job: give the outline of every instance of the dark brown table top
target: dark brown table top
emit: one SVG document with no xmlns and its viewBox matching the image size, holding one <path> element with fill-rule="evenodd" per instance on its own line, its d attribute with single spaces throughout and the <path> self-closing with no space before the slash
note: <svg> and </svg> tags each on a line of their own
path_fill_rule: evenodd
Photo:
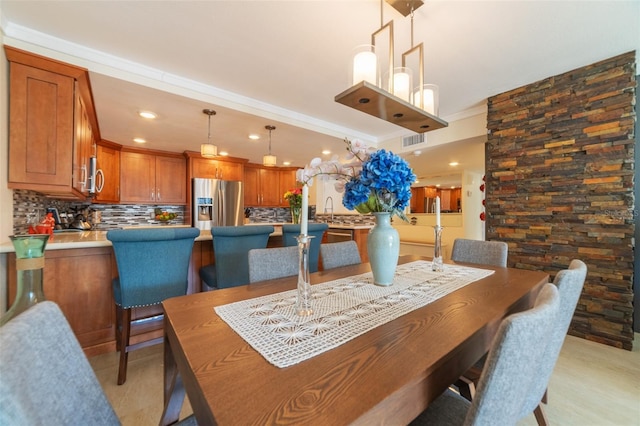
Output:
<svg viewBox="0 0 640 426">
<path fill-rule="evenodd" d="M 165 373 L 170 375 L 176 364 L 195 414 L 200 424 L 332 424 L 407 424 L 487 351 L 499 324 L 507 314 L 529 308 L 542 285 L 550 279 L 545 272 L 487 267 L 496 271 L 490 276 L 470 284 L 428 305 L 378 327 L 338 347 L 293 366 L 279 369 L 269 363 L 217 316 L 213 307 L 296 288 L 297 276 L 268 282 L 169 299 L 164 302 L 166 345 Z M 370 271 L 368 263 L 311 274 L 312 284 Z M 402 256 L 399 263 L 422 259 L 415 256 Z"/>
</svg>

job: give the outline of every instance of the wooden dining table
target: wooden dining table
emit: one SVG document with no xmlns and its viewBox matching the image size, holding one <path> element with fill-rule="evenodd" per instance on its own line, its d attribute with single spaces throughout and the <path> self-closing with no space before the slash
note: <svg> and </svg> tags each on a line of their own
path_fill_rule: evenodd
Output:
<svg viewBox="0 0 640 426">
<path fill-rule="evenodd" d="M 549 279 L 548 274 L 538 271 L 465 264 L 472 267 L 495 270 L 490 276 L 471 283 L 435 301 L 377 327 L 333 349 L 286 368 L 279 368 L 271 364 L 217 315 L 214 307 L 297 288 L 297 276 L 227 289 L 172 298 L 165 301 L 164 394 L 165 407 L 160 424 L 171 424 L 178 419 L 186 392 L 199 425 L 261 425 L 292 424 L 327 425 L 366 424 L 405 425 L 416 417 L 453 382 L 487 352 L 500 323 L 505 316 L 531 307 L 539 290 Z M 368 272 L 370 264 L 364 263 L 310 274 L 312 285 Z M 415 256 L 401 256 L 398 264 L 427 259 Z"/>
</svg>

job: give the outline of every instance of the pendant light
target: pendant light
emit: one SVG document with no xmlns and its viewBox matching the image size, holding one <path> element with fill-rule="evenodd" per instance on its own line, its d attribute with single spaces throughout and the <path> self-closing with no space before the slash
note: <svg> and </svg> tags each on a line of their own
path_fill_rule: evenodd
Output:
<svg viewBox="0 0 640 426">
<path fill-rule="evenodd" d="M 211 116 L 216 115 L 216 111 L 211 109 L 203 109 L 204 114 L 208 115 L 208 136 L 207 143 L 201 144 L 201 156 L 205 158 L 213 158 L 217 156 L 217 146 L 211 143 Z"/>
<path fill-rule="evenodd" d="M 334 100 L 344 105 L 416 132 L 421 133 L 447 127 L 448 123 L 437 116 L 437 93 L 432 86 L 425 85 L 423 79 L 423 43 L 413 46 L 413 12 L 423 4 L 423 0 L 387 0 L 385 1 L 405 17 L 411 14 L 411 49 L 402 55 L 402 67 L 394 67 L 394 38 L 393 19 L 383 25 L 383 2 L 380 0 L 380 28 L 371 35 L 371 45 L 366 45 L 364 49 L 358 50 L 351 67 L 353 72 L 350 82 L 354 86 L 335 96 Z M 386 72 L 382 72 L 383 53 L 376 46 L 376 38 L 387 35 L 388 54 Z M 419 54 L 419 63 L 417 75 L 406 63 L 409 56 Z M 413 88 L 412 73 L 418 81 L 418 87 Z"/>
<path fill-rule="evenodd" d="M 276 127 L 271 125 L 266 125 L 265 127 L 269 132 L 269 142 L 268 155 L 263 156 L 263 165 L 266 166 L 274 166 L 277 164 L 277 160 L 276 156 L 271 154 L 271 132 L 276 129 Z"/>
</svg>

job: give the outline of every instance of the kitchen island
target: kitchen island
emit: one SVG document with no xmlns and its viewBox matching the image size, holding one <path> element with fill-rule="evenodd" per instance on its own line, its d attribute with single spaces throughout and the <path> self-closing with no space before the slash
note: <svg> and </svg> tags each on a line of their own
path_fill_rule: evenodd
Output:
<svg viewBox="0 0 640 426">
<path fill-rule="evenodd" d="M 117 277 L 117 266 L 110 241 L 106 239 L 107 231 L 80 231 L 74 232 L 56 233 L 47 245 L 45 252 L 45 265 L 43 275 L 43 288 L 46 299 L 56 302 L 62 309 L 86 354 L 91 356 L 116 350 L 115 339 L 115 307 L 112 290 L 112 279 Z M 189 274 L 188 295 L 201 290 L 200 267 L 214 262 L 212 239 L 210 231 L 202 231 L 195 241 L 190 262 Z M 135 343 L 149 338 L 162 336 L 162 307 L 158 305 L 149 307 L 134 309 L 133 318 L 142 318 L 152 315 L 156 317 L 142 326 L 132 329 L 131 343 Z M 0 256 L 6 256 L 7 272 L 6 282 L 7 308 L 12 304 L 16 294 L 17 279 L 15 251 L 11 242 L 0 243 Z M 281 224 L 268 223 L 276 229 L 270 237 L 269 247 L 282 246 Z M 158 253 L 158 262 L 166 261 L 171 256 Z M 369 227 L 353 230 L 368 232 Z"/>
</svg>

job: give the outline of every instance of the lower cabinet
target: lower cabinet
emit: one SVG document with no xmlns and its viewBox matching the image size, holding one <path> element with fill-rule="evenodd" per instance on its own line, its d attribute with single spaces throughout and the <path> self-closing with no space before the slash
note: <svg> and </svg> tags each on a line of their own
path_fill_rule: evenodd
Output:
<svg viewBox="0 0 640 426">
<path fill-rule="evenodd" d="M 45 298 L 58 304 L 69 322 L 81 345 L 88 356 L 115 350 L 115 328 L 114 324 L 115 314 L 111 283 L 112 273 L 112 247 L 102 247 L 98 248 L 57 250 L 45 251 L 45 263 L 43 279 L 43 287 Z M 15 267 L 15 253 L 9 253 L 7 260 L 8 306 L 12 304 L 16 294 L 17 278 Z"/>
<path fill-rule="evenodd" d="M 111 280 L 117 276 L 117 266 L 111 246 L 91 248 L 77 249 L 49 250 L 45 251 L 45 263 L 43 279 L 43 287 L 45 298 L 59 305 L 86 354 L 90 356 L 116 351 L 115 336 L 115 318 L 116 313 Z M 189 280 L 188 293 L 200 292 L 199 268 L 204 264 L 211 263 L 212 256 L 203 258 L 201 254 L 201 247 L 212 252 L 211 241 L 195 242 L 189 272 Z M 132 327 L 131 343 L 163 335 L 163 321 L 161 316 Z M 8 292 L 7 309 L 12 305 L 16 295 L 17 277 L 15 266 L 15 253 L 7 253 L 7 286 Z M 133 309 L 132 316 L 135 319 L 158 316 L 163 313 L 161 305 Z"/>
<path fill-rule="evenodd" d="M 361 257 L 361 261 L 364 263 L 369 262 L 367 247 L 368 236 L 370 229 L 353 229 L 353 238 L 357 245 Z"/>
<path fill-rule="evenodd" d="M 46 250 L 43 280 L 43 287 L 45 298 L 59 305 L 87 356 L 93 356 L 104 353 L 116 351 L 115 334 L 115 317 L 116 313 L 112 287 L 112 279 L 118 276 L 117 266 L 111 246 L 89 248 L 53 250 Z M 148 307 L 133 309 L 132 318 L 137 319 L 151 317 L 149 321 L 144 321 L 139 325 L 132 327 L 131 343 L 163 335 L 162 304 Z M 212 240 L 194 242 L 188 275 L 188 294 L 201 292 L 200 267 L 214 262 Z M 13 304 L 17 289 L 16 258 L 15 253 L 7 253 L 7 309 Z M 270 246 L 281 246 L 281 240 L 270 241 Z"/>
</svg>

